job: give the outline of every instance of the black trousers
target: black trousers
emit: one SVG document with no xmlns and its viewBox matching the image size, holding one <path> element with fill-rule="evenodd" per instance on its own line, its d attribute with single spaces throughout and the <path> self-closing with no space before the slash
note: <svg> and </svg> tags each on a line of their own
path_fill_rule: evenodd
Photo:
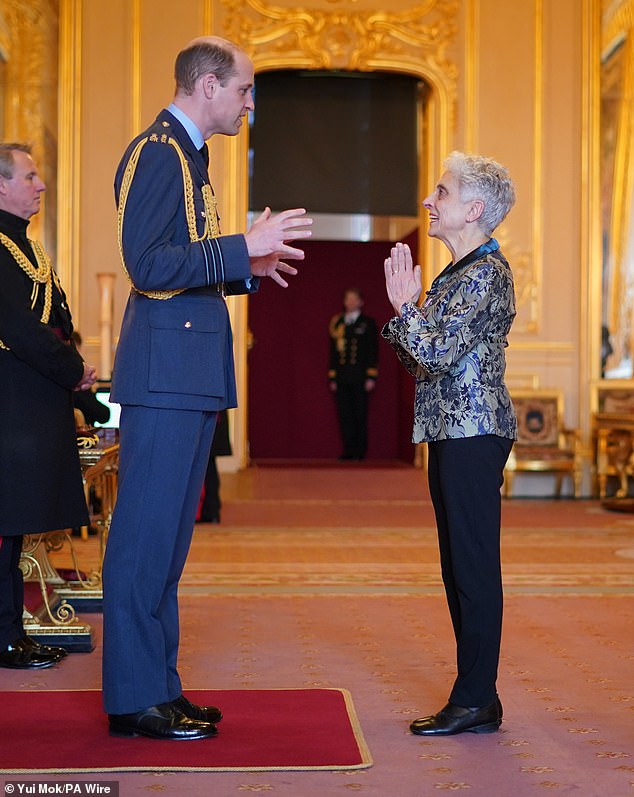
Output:
<svg viewBox="0 0 634 797">
<path fill-rule="evenodd" d="M 360 459 L 365 458 L 367 451 L 367 418 L 368 394 L 365 388 L 365 381 L 350 384 L 338 382 L 335 395 L 337 404 L 339 422 L 343 448 L 343 456 L 347 458 Z"/>
<path fill-rule="evenodd" d="M 204 483 L 204 496 L 201 508 L 200 516 L 202 521 L 209 521 L 220 518 L 221 501 L 220 496 L 220 480 L 215 456 L 211 455 L 207 466 Z"/>
<path fill-rule="evenodd" d="M 4 651 L 10 644 L 25 636 L 22 619 L 24 604 L 24 589 L 22 573 L 19 566 L 23 540 L 23 535 L 0 537 L 0 651 Z"/>
<path fill-rule="evenodd" d="M 437 523 L 442 575 L 457 646 L 457 677 L 449 698 L 451 702 L 464 707 L 480 707 L 488 705 L 495 700 L 502 625 L 503 600 L 500 557 L 501 487 L 503 480 L 503 469 L 513 444 L 512 440 L 490 435 L 429 442 L 429 485 Z"/>
</svg>

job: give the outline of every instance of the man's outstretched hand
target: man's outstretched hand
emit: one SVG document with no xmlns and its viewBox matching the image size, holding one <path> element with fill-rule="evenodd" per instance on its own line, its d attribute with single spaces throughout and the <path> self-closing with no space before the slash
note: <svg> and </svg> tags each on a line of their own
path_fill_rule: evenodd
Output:
<svg viewBox="0 0 634 797">
<path fill-rule="evenodd" d="M 280 259 L 302 260 L 305 256 L 303 250 L 287 245 L 288 241 L 309 238 L 313 232 L 305 227 L 312 225 L 312 219 L 306 215 L 306 210 L 301 208 L 286 210 L 274 215 L 267 206 L 245 234 L 247 248 L 251 261 L 252 274 L 259 277 L 269 277 L 283 287 L 287 287 L 288 283 L 279 272 L 291 275 L 298 274 L 297 269 Z"/>
</svg>

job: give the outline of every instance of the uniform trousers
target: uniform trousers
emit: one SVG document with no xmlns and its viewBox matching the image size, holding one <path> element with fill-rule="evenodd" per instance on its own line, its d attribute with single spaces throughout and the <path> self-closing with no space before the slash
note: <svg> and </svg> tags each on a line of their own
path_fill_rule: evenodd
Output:
<svg viewBox="0 0 634 797">
<path fill-rule="evenodd" d="M 200 510 L 200 519 L 203 521 L 214 521 L 220 519 L 221 502 L 220 495 L 220 480 L 216 461 L 216 457 L 212 454 L 209 459 L 204 481 L 204 495 L 202 504 Z"/>
<path fill-rule="evenodd" d="M 501 497 L 500 490 L 503 480 L 503 469 L 513 444 L 512 440 L 492 435 L 470 437 L 429 442 L 428 480 L 437 524 L 442 575 L 457 646 L 457 677 L 449 698 L 450 702 L 463 707 L 485 707 L 496 700 L 496 683 L 501 639 L 503 600 L 500 552 Z"/>
<path fill-rule="evenodd" d="M 118 495 L 107 543 L 103 569 L 104 600 L 103 699 L 106 712 L 115 714 L 132 713 L 176 698 L 183 692 L 177 668 L 179 638 L 178 585 L 189 549 L 217 416 L 216 412 L 162 409 L 123 405 L 120 420 L 120 462 Z"/>
<path fill-rule="evenodd" d="M 23 535 L 0 537 L 0 651 L 4 651 L 10 644 L 25 636 L 22 620 L 24 605 L 24 589 L 22 572 L 19 567 L 23 541 Z"/>
<path fill-rule="evenodd" d="M 368 393 L 365 389 L 365 379 L 364 381 L 348 383 L 337 382 L 337 389 L 335 393 L 341 434 L 343 446 L 343 456 L 347 458 L 361 459 L 365 458 L 367 451 L 367 439 Z"/>
</svg>

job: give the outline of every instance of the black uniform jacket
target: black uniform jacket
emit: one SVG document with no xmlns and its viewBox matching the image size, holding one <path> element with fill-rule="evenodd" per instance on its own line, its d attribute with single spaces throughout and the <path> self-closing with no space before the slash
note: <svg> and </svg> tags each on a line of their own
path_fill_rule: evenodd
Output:
<svg viewBox="0 0 634 797">
<path fill-rule="evenodd" d="M 378 374 L 377 366 L 378 352 L 378 336 L 376 322 L 370 317 L 361 313 L 354 323 L 346 325 L 344 313 L 332 318 L 329 327 L 331 339 L 330 354 L 329 379 L 340 384 L 357 384 L 362 383 L 367 379 L 376 379 Z"/>
<path fill-rule="evenodd" d="M 0 348 L 0 536 L 21 535 L 85 525 L 88 521 L 78 454 L 73 410 L 72 389 L 82 378 L 83 360 L 73 345 L 67 342 L 72 331 L 72 322 L 62 290 L 54 286 L 49 324 L 41 323 L 44 287 L 40 284 L 35 306 L 31 308 L 34 282 L 20 267 L 5 246 L 0 243 L 0 339 L 6 348 Z M 0 210 L 0 231 L 13 240 L 35 265 L 35 258 L 26 237 L 27 221 Z"/>
</svg>

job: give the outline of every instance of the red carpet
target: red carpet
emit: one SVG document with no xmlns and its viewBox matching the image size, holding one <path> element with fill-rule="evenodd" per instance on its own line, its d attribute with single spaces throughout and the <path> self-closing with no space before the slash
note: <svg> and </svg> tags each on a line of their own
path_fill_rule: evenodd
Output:
<svg viewBox="0 0 634 797">
<path fill-rule="evenodd" d="M 293 689 L 288 690 L 244 690 L 188 691 L 187 696 L 196 703 L 219 705 L 224 713 L 217 738 L 187 742 L 163 741 L 143 738 L 123 739 L 108 736 L 106 716 L 102 712 L 101 691 L 22 691 L 2 692 L 3 740 L 0 749 L 0 773 L 47 772 L 146 771 L 334 770 L 366 768 L 372 763 L 358 724 L 350 695 L 343 689 Z"/>
</svg>

